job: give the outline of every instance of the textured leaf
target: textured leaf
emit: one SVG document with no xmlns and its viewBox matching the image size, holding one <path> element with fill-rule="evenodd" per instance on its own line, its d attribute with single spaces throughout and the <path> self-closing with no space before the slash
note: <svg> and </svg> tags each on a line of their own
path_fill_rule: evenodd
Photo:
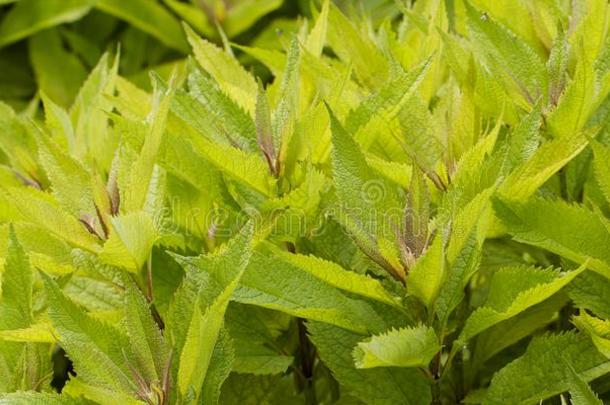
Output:
<svg viewBox="0 0 610 405">
<path fill-rule="evenodd" d="M 333 113 L 329 110 L 331 122 L 333 149 L 332 161 L 334 181 L 341 204 L 337 217 L 342 224 L 348 228 L 348 232 L 352 233 L 355 239 L 360 239 L 359 246 L 363 245 L 364 241 L 373 246 L 362 250 L 368 255 L 383 255 L 377 241 L 390 240 L 394 238 L 393 228 L 398 224 L 391 222 L 398 220 L 394 217 L 401 214 L 401 204 L 395 187 L 390 183 L 382 178 L 376 178 L 368 164 L 363 153 L 356 142 L 337 120 Z M 385 266 L 395 277 L 404 278 L 404 269 L 398 265 L 393 263 Z M 391 263 L 393 258 L 387 255 L 381 260 Z"/>
<path fill-rule="evenodd" d="M 270 349 L 261 346 L 249 345 L 245 340 L 239 343 L 245 347 L 238 346 L 236 350 L 236 358 L 233 367 L 233 371 L 239 373 L 245 373 L 258 375 L 275 374 L 280 374 L 285 372 L 295 359 L 291 356 L 281 355 Z"/>
<path fill-rule="evenodd" d="M 573 376 L 573 379 L 570 385 L 570 399 L 572 404 L 577 405 L 602 405 L 603 403 L 598 397 L 591 389 L 585 380 L 576 372 L 572 366 L 568 364 Z"/>
<path fill-rule="evenodd" d="M 319 57 L 321 54 L 326 41 L 328 26 L 328 17 L 330 6 L 330 0 L 325 0 L 322 5 L 322 8 L 306 40 L 305 47 L 312 55 Z"/>
<path fill-rule="evenodd" d="M 217 168 L 225 173 L 228 177 L 241 183 L 264 195 L 270 195 L 273 188 L 273 180 L 269 173 L 268 169 L 261 157 L 256 154 L 243 151 L 228 145 L 222 145 L 213 143 L 203 138 L 200 137 L 196 138 L 191 138 L 194 150 Z"/>
<path fill-rule="evenodd" d="M 610 319 L 610 309 L 606 304 L 610 298 L 610 280 L 602 275 L 591 271 L 587 271 L 575 279 L 570 285 L 568 289 L 569 296 L 577 307 L 587 309 L 591 311 L 595 314 L 606 319 Z"/>
<path fill-rule="evenodd" d="M 196 301 L 191 303 L 194 307 L 181 352 L 177 380 L 179 391 L 183 397 L 189 395 L 192 389 L 195 394 L 195 398 L 199 396 L 210 365 L 224 319 L 224 315 L 230 299 L 246 268 L 250 256 L 253 225 L 250 221 L 242 230 L 222 251 L 213 255 L 178 259 L 186 265 L 193 266 L 190 271 L 205 272 L 214 282 L 216 292 L 210 291 L 201 291 L 197 293 Z M 200 294 L 207 294 L 207 299 Z"/>
<path fill-rule="evenodd" d="M 71 154 L 87 161 L 93 161 L 92 167 L 108 167 L 113 157 L 117 143 L 116 134 L 109 130 L 108 116 L 106 112 L 111 110 L 113 106 L 108 97 L 114 93 L 119 64 L 119 55 L 115 56 L 114 61 L 109 61 L 109 56 L 107 52 L 99 60 L 81 87 L 69 111 L 70 118 L 74 133 L 74 138 L 71 142 L 67 133 L 69 150 Z"/>
<path fill-rule="evenodd" d="M 494 375 L 489 389 L 485 398 L 484 404 L 502 404 L 507 402 L 523 404 L 530 403 L 535 403 L 570 389 L 573 373 L 565 364 L 564 360 L 568 362 L 582 379 L 588 382 L 610 371 L 610 363 L 597 350 L 588 337 L 582 334 L 568 332 L 563 334 L 553 335 L 547 335 L 534 339 L 530 344 L 525 354 L 505 367 Z"/>
<path fill-rule="evenodd" d="M 343 269 L 340 265 L 311 255 L 298 255 L 278 252 L 277 257 L 278 259 L 294 266 L 337 288 L 365 297 L 369 298 L 394 306 L 399 306 L 397 299 L 386 290 L 384 288 L 380 282 L 372 278 Z"/>
<path fill-rule="evenodd" d="M 124 268 L 132 272 L 138 272 L 149 257 L 152 248 L 159 235 L 150 217 L 146 214 L 142 212 L 136 212 L 125 215 L 111 218 L 112 229 L 100 255 L 100 259 L 105 263 L 115 266 Z"/>
<path fill-rule="evenodd" d="M 510 174 L 499 188 L 499 193 L 512 200 L 524 200 L 530 196 L 554 174 L 576 156 L 584 149 L 588 142 L 585 134 L 577 134 L 566 139 L 560 139 L 549 141 L 544 144 L 527 160 L 518 166 Z"/>
<path fill-rule="evenodd" d="M 124 364 L 127 360 L 125 347 L 129 347 L 127 337 L 111 326 L 94 318 L 82 310 L 61 291 L 55 282 L 48 277 L 44 276 L 46 290 L 51 300 L 49 311 L 49 316 L 56 331 L 62 346 L 79 371 L 79 377 L 92 384 L 110 387 L 124 393 L 134 392 L 135 387 L 128 377 L 130 373 Z"/>
<path fill-rule="evenodd" d="M 55 338 L 52 333 L 51 325 L 47 322 L 38 322 L 40 323 L 35 323 L 26 328 L 3 330 L 0 331 L 0 338 L 5 341 L 22 342 L 55 343 Z"/>
<path fill-rule="evenodd" d="M 395 330 L 391 330 L 386 333 L 372 336 L 371 338 L 358 343 L 358 346 L 354 350 L 353 354 L 357 368 L 392 367 L 427 367 L 432 358 L 440 349 L 437 336 L 432 328 L 421 326 L 410 328 L 404 328 Z"/>
<path fill-rule="evenodd" d="M 589 335 L 592 341 L 595 345 L 600 353 L 604 355 L 606 358 L 610 358 L 610 321 L 600 319 L 587 314 L 586 312 L 582 312 L 578 315 L 573 317 L 572 321 L 580 330 Z"/>
<path fill-rule="evenodd" d="M 380 331 L 384 329 L 384 322 L 366 302 L 349 298 L 337 289 L 314 276 L 291 264 L 279 262 L 267 254 L 256 252 L 253 256 L 247 270 L 242 278 L 241 283 L 234 296 L 236 301 L 281 311 L 295 316 L 329 323 L 351 330 L 360 332 L 371 331 Z"/>
<path fill-rule="evenodd" d="M 210 364 L 207 371 L 201 394 L 202 402 L 211 404 L 215 404 L 219 403 L 219 398 L 221 394 L 221 388 L 231 372 L 235 359 L 235 355 L 232 340 L 224 328 L 221 329 L 210 360 Z"/>
<path fill-rule="evenodd" d="M 535 198 L 523 203 L 507 203 L 497 199 L 494 203 L 496 213 L 513 237 L 519 241 L 544 248 L 578 263 L 588 262 L 586 266 L 610 278 L 610 259 L 608 255 L 610 243 L 610 234 L 603 218 L 581 206 L 571 205 L 558 201 L 551 201 L 539 198 Z"/>
<path fill-rule="evenodd" d="M 309 322 L 308 328 L 312 340 L 318 349 L 320 357 L 324 364 L 331 369 L 335 377 L 344 388 L 353 396 L 360 399 L 366 403 L 385 404 L 429 404 L 431 400 L 430 386 L 424 375 L 420 371 L 413 369 L 380 368 L 368 369 L 356 369 L 352 356 L 352 350 L 364 336 L 332 326 L 315 322 Z"/>
<path fill-rule="evenodd" d="M 349 132 L 356 133 L 359 129 L 364 127 L 378 115 L 383 115 L 387 114 L 390 117 L 395 116 L 401 105 L 405 103 L 411 97 L 428 70 L 430 62 L 426 62 L 417 66 L 412 70 L 406 73 L 400 70 L 387 84 L 361 102 L 356 109 L 350 111 L 346 121 L 346 127 Z"/>
<path fill-rule="evenodd" d="M 256 138 L 256 130 L 251 116 L 221 90 L 216 82 L 204 72 L 196 69 L 188 76 L 189 90 L 189 95 L 201 105 L 203 111 L 199 111 L 199 106 L 189 98 L 178 91 L 171 110 L 194 127 L 201 130 L 207 136 L 222 136 L 223 141 L 235 144 L 246 150 L 251 150 Z"/>
<path fill-rule="evenodd" d="M 222 89 L 236 102 L 247 111 L 252 113 L 254 110 L 257 88 L 256 80 L 233 58 L 219 48 L 204 39 L 199 38 L 190 28 L 186 27 L 187 37 L 197 61 L 219 84 Z"/>
<path fill-rule="evenodd" d="M 348 20 L 336 6 L 331 5 L 329 13 L 329 17 L 328 41 L 334 52 L 347 64 L 353 63 L 355 72 L 362 84 L 368 87 L 373 88 L 382 83 L 386 77 L 388 66 L 388 62 L 383 58 L 381 53 L 375 46 L 372 40 L 359 32 L 357 28 Z"/>
<path fill-rule="evenodd" d="M 147 133 L 138 157 L 132 164 L 130 175 L 128 190 L 124 191 L 125 197 L 120 209 L 124 212 L 136 211 L 143 208 L 145 203 L 149 188 L 152 181 L 154 167 L 166 127 L 167 118 L 173 95 L 175 91 L 173 78 L 168 89 L 157 91 L 153 108 L 148 120 Z"/>
<path fill-rule="evenodd" d="M 592 148 L 595 156 L 593 161 L 596 179 L 602 190 L 606 199 L 610 202 L 610 148 L 607 147 L 597 142 L 592 142 Z"/>
<path fill-rule="evenodd" d="M 476 337 L 475 355 L 473 361 L 473 369 L 478 370 L 481 365 L 488 361 L 493 361 L 494 356 L 499 354 L 505 349 L 518 344 L 523 339 L 555 321 L 558 312 L 566 303 L 568 299 L 564 294 L 558 293 L 544 301 L 527 309 L 518 315 L 500 323 L 484 331 Z M 485 368 L 481 368 L 481 373 L 485 373 Z"/>
<path fill-rule="evenodd" d="M 497 272 L 492 280 L 489 294 L 485 306 L 477 309 L 467 320 L 458 340 L 463 343 L 491 326 L 506 320 L 547 299 L 564 287 L 585 270 L 585 266 L 558 277 L 553 271 L 528 268 L 508 268 Z"/>
<path fill-rule="evenodd" d="M 446 263 L 445 264 L 443 242 L 441 237 L 437 237 L 423 255 L 417 261 L 413 267 L 409 272 L 407 287 L 408 292 L 421 300 L 427 307 L 431 307 L 439 292 L 445 277 Z"/>
<path fill-rule="evenodd" d="M 59 203 L 69 212 L 77 218 L 81 218 L 85 214 L 94 215 L 96 210 L 92 197 L 93 191 L 91 175 L 87 171 L 79 162 L 60 149 L 58 145 L 44 134 L 39 134 L 37 138 L 38 142 L 38 148 L 41 162 L 53 187 L 53 191 L 56 196 Z"/>
<path fill-rule="evenodd" d="M 224 404 L 234 404 L 252 405 L 267 404 L 272 405 L 298 402 L 301 398 L 292 393 L 293 380 L 287 376 L 263 376 L 232 374 L 223 387 L 219 403 Z"/>
<path fill-rule="evenodd" d="M 9 241 L 7 254 L 2 275 L 2 291 L 0 305 L 0 330 L 28 328 L 33 320 L 32 298 L 33 286 L 33 272 L 28 258 L 22 246 L 17 239 L 13 227 L 9 227 Z"/>
<path fill-rule="evenodd" d="M 138 369 L 148 381 L 156 381 L 161 382 L 163 378 L 163 372 L 169 360 L 169 350 L 160 331 L 158 326 L 153 319 L 150 306 L 140 292 L 136 290 L 135 286 L 128 284 L 127 290 L 125 296 L 125 322 L 127 329 L 127 334 L 134 351 L 134 355 L 138 363 Z"/>
<path fill-rule="evenodd" d="M 5 190 L 6 197 L 12 206 L 21 214 L 21 217 L 12 219 L 19 220 L 26 218 L 30 222 L 35 223 L 42 228 L 71 244 L 89 251 L 95 252 L 100 250 L 96 237 L 87 231 L 84 225 L 61 209 L 55 200 L 49 195 L 38 190 L 33 189 L 15 188 Z"/>
<path fill-rule="evenodd" d="M 528 44 L 504 27 L 489 18 L 481 18 L 481 14 L 467 3 L 467 8 L 469 28 L 476 45 L 486 56 L 488 63 L 498 66 L 498 72 L 506 76 L 509 81 L 513 82 L 524 97 L 532 103 L 546 91 L 546 84 L 548 79 L 546 75 L 547 71 L 542 59 Z"/>
</svg>

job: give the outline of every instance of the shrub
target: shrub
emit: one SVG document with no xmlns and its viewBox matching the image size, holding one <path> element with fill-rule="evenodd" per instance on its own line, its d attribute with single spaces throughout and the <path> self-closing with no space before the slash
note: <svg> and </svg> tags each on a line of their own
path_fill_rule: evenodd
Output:
<svg viewBox="0 0 610 405">
<path fill-rule="evenodd" d="M 606 0 L 552 1 L 419 0 L 376 28 L 366 19 L 349 19 L 327 0 L 309 25 L 305 21 L 283 51 L 241 46 L 239 50 L 263 63 L 274 77 L 267 85 L 241 66 L 228 46 L 222 49 L 183 26 L 194 57 L 168 75 L 151 74 L 152 92 L 144 91 L 118 74 L 119 55 L 104 54 L 67 110 L 51 94 L 41 93 L 45 116 L 36 115 L 36 104 L 22 114 L 0 104 L 0 249 L 3 269 L 0 302 L 0 392 L 0 403 L 316 404 L 538 403 L 545 400 L 595 404 L 608 397 L 610 357 L 610 97 L 610 7 Z"/>
</svg>

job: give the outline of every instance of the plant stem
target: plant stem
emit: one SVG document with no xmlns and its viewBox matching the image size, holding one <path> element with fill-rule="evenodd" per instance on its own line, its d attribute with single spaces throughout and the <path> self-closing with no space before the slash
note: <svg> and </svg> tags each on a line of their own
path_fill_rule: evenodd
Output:
<svg viewBox="0 0 610 405">
<path fill-rule="evenodd" d="M 315 354 L 315 349 L 309 340 L 303 318 L 298 318 L 297 320 L 299 340 L 299 353 L 302 373 L 304 378 L 304 385 L 305 405 L 316 405 L 317 401 L 315 389 L 313 382 L 313 377 Z"/>
</svg>

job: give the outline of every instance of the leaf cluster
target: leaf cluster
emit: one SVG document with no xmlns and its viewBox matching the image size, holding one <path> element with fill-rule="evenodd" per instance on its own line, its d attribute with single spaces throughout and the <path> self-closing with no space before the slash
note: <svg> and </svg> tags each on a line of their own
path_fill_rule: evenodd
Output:
<svg viewBox="0 0 610 405">
<path fill-rule="evenodd" d="M 104 53 L 69 104 L 43 89 L 40 101 L 21 111 L 0 103 L 0 403 L 115 404 L 474 404 L 601 403 L 610 398 L 610 11 L 608 1 L 420 0 L 394 3 L 390 17 L 375 25 L 369 17 L 349 18 L 331 1 L 324 1 L 279 48 L 214 43 L 201 37 L 196 21 L 175 27 L 192 56 L 165 75 L 150 73 L 150 87 L 143 88 L 120 72 L 121 62 L 131 54 Z M 272 80 L 264 82 L 233 55 L 234 49 L 257 60 L 271 72 Z M 100 0 L 93 6 L 115 11 L 136 3 Z M 62 355 L 71 363 L 70 372 L 58 370 Z M 29 0 L 21 0 L 10 12 L 16 13 Z"/>
</svg>

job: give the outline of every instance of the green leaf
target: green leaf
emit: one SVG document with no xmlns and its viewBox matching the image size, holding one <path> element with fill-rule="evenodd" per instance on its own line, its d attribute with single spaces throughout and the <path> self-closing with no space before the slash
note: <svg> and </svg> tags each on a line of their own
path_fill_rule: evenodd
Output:
<svg viewBox="0 0 610 405">
<path fill-rule="evenodd" d="M 575 279 L 568 288 L 568 293 L 573 302 L 576 307 L 588 309 L 598 316 L 602 317 L 606 319 L 610 319 L 610 309 L 607 304 L 610 299 L 610 279 L 592 271 L 587 271 Z"/>
<path fill-rule="evenodd" d="M 22 246 L 18 241 L 13 226 L 9 227 L 8 242 L 8 250 L 4 265 L 4 270 L 2 274 L 2 291 L 0 303 L 0 330 L 28 328 L 33 321 L 32 303 L 33 283 L 33 272 L 28 258 Z"/>
<path fill-rule="evenodd" d="M 178 20 L 162 6 L 156 2 L 152 2 L 145 0 L 134 0 L 129 2 L 125 2 L 118 0 L 96 0 L 95 6 L 104 12 L 115 16 L 128 22 L 139 29 L 153 36 L 166 45 L 177 50 L 184 52 L 188 51 L 188 46 Z"/>
<path fill-rule="evenodd" d="M 235 238 L 219 252 L 209 256 L 202 256 L 195 258 L 177 258 L 182 264 L 188 266 L 193 271 L 204 273 L 206 278 L 198 288 L 203 288 L 205 284 L 212 283 L 213 289 L 196 291 L 195 302 L 189 303 L 194 306 L 181 350 L 177 381 L 180 394 L 185 397 L 194 392 L 195 398 L 199 397 L 201 389 L 207 374 L 224 320 L 224 314 L 232 294 L 240 281 L 248 263 L 250 256 L 253 233 L 253 223 L 249 222 Z M 187 284 L 182 288 L 190 288 Z"/>
<path fill-rule="evenodd" d="M 539 102 L 528 115 L 526 115 L 512 131 L 510 137 L 508 156 L 510 160 L 511 167 L 515 167 L 529 160 L 537 151 L 540 140 L 539 134 L 542 123 L 541 107 Z"/>
<path fill-rule="evenodd" d="M 356 239 L 363 239 L 373 246 L 369 249 L 362 249 L 368 255 L 383 255 L 380 244 L 385 242 L 388 246 L 395 237 L 394 229 L 398 225 L 396 215 L 402 215 L 401 203 L 396 188 L 387 180 L 373 176 L 373 171 L 369 166 L 363 153 L 356 142 L 344 128 L 329 108 L 331 124 L 333 148 L 332 158 L 333 178 L 340 202 L 339 211 L 336 215 L 339 220 Z M 404 270 L 397 262 L 397 255 L 387 254 L 381 260 L 388 263 L 386 270 L 398 278 L 404 279 Z"/>
<path fill-rule="evenodd" d="M 25 342 L 48 343 L 55 343 L 55 338 L 52 333 L 52 329 L 50 323 L 44 322 L 35 323 L 26 328 L 6 330 L 0 330 L 0 338 L 5 341 L 14 342 Z"/>
<path fill-rule="evenodd" d="M 415 67 L 410 72 L 405 72 L 397 68 L 397 72 L 388 83 L 362 101 L 356 109 L 350 111 L 346 121 L 346 128 L 352 133 L 356 133 L 359 129 L 364 127 L 378 115 L 382 114 L 390 117 L 395 116 L 405 102 L 410 99 L 428 71 L 430 64 L 430 60 L 426 60 L 425 62 Z"/>
<path fill-rule="evenodd" d="M 498 271 L 494 276 L 491 282 L 490 293 L 484 306 L 475 310 L 471 316 L 467 319 L 463 329 L 460 334 L 458 341 L 463 344 L 473 337 L 492 326 L 515 316 L 529 308 L 546 300 L 563 288 L 586 269 L 586 264 L 577 269 L 562 275 L 558 275 L 549 269 L 545 270 L 530 268 L 508 268 Z"/>
<path fill-rule="evenodd" d="M 604 355 L 606 358 L 610 358 L 610 321 L 600 319 L 587 314 L 586 312 L 582 312 L 578 315 L 573 317 L 572 320 L 573 324 L 584 333 L 590 336 L 591 340 L 595 345 L 600 353 Z"/>
<path fill-rule="evenodd" d="M 358 295 L 376 300 L 392 306 L 400 307 L 398 299 L 388 292 L 378 280 L 346 270 L 336 263 L 322 259 L 312 255 L 291 254 L 286 252 L 278 252 L 276 258 L 286 263 L 294 266 L 339 289 Z"/>
<path fill-rule="evenodd" d="M 551 111 L 547 119 L 548 125 L 551 133 L 558 138 L 564 138 L 583 130 L 591 116 L 607 96 L 610 89 L 610 83 L 606 75 L 597 71 L 596 60 L 601 50 L 605 49 L 607 43 L 604 19 L 608 12 L 608 6 L 606 2 L 594 0 L 582 3 L 578 24 L 570 39 L 569 44 L 572 48 L 572 54 L 577 60 L 572 77 L 565 86 L 565 90 L 557 102 L 557 108 Z"/>
<path fill-rule="evenodd" d="M 595 173 L 595 177 L 607 201 L 610 202 L 610 148 L 595 141 L 591 143 L 594 154 L 594 158 L 593 162 Z"/>
<path fill-rule="evenodd" d="M 353 354 L 357 368 L 392 367 L 427 367 L 432 358 L 440 349 L 437 336 L 432 328 L 421 325 L 416 327 L 391 330 L 383 334 L 375 335 L 370 338 L 358 343 L 357 347 L 354 350 Z"/>
<path fill-rule="evenodd" d="M 20 0 L 4 17 L 0 26 L 0 47 L 13 43 L 29 36 L 37 32 L 60 24 L 72 22 L 81 18 L 88 13 L 95 1 L 93 0 L 49 0 L 41 2 L 37 0 Z"/>
<path fill-rule="evenodd" d="M 573 379 L 570 384 L 570 400 L 573 405 L 602 405 L 603 403 L 595 393 L 591 389 L 589 385 L 574 369 L 570 364 L 566 362 L 567 366 L 570 370 L 572 374 Z"/>
<path fill-rule="evenodd" d="M 75 217 L 80 218 L 87 214 L 92 215 L 96 215 L 96 208 L 93 199 L 93 195 L 92 176 L 79 161 L 73 158 L 60 148 L 58 144 L 43 133 L 38 133 L 37 136 L 39 154 L 41 163 L 52 185 L 52 190 L 58 201 L 63 207 Z"/>
<path fill-rule="evenodd" d="M 316 21 L 308 35 L 305 44 L 305 48 L 314 56 L 319 57 L 322 53 L 326 40 L 328 28 L 328 18 L 330 7 L 330 0 L 325 0 L 322 5 L 322 9 L 317 17 Z"/>
<path fill-rule="evenodd" d="M 310 337 L 318 350 L 321 359 L 341 385 L 351 395 L 367 403 L 373 403 L 382 405 L 401 404 L 420 405 L 428 404 L 432 401 L 429 381 L 419 370 L 390 368 L 357 369 L 354 364 L 352 353 L 353 348 L 365 337 L 331 325 L 315 322 L 308 322 L 307 328 L 310 333 Z"/>
<path fill-rule="evenodd" d="M 547 249 L 568 259 L 581 264 L 587 263 L 588 267 L 610 278 L 610 234 L 605 219 L 581 206 L 568 204 L 562 201 L 552 201 L 539 198 L 533 198 L 524 203 L 509 203 L 498 199 L 494 201 L 494 208 L 498 217 L 506 227 L 509 233 L 518 241 Z"/>
<path fill-rule="evenodd" d="M 115 92 L 115 84 L 118 75 L 119 59 L 118 54 L 113 61 L 109 61 L 109 54 L 105 53 L 99 60 L 81 87 L 69 111 L 70 118 L 74 132 L 73 139 L 66 133 L 70 153 L 87 162 L 91 161 L 93 167 L 109 167 L 115 152 L 117 142 L 116 135 L 110 129 L 107 112 L 112 110 L 113 104 L 108 98 Z"/>
<path fill-rule="evenodd" d="M 524 355 L 513 361 L 494 375 L 484 401 L 485 404 L 504 404 L 508 401 L 517 404 L 536 403 L 570 389 L 573 378 L 573 372 L 565 366 L 564 360 L 569 363 L 580 378 L 587 382 L 610 372 L 610 362 L 600 354 L 587 336 L 583 334 L 571 332 L 555 335 L 547 335 L 536 338 L 530 343 Z"/>
<path fill-rule="evenodd" d="M 249 187 L 263 195 L 271 196 L 274 184 L 274 180 L 269 174 L 267 166 L 258 154 L 243 151 L 228 145 L 215 144 L 201 137 L 191 137 L 192 146 L 196 153 L 204 158 L 222 172 L 229 178 Z"/>
<path fill-rule="evenodd" d="M 234 365 L 235 356 L 232 339 L 223 327 L 219 334 L 218 339 L 214 348 L 201 393 L 202 403 L 211 404 L 218 404 L 221 393 L 221 387 L 230 374 Z"/>
<path fill-rule="evenodd" d="M 125 324 L 127 332 L 138 366 L 137 368 L 148 381 L 162 381 L 165 369 L 169 361 L 169 349 L 165 342 L 161 331 L 153 319 L 150 306 L 144 297 L 136 288 L 132 283 L 126 283 L 127 286 L 125 296 Z"/>
<path fill-rule="evenodd" d="M 473 372 L 480 371 L 481 374 L 486 372 L 484 368 L 479 368 L 488 361 L 493 361 L 494 356 L 499 354 L 504 350 L 516 344 L 531 334 L 541 329 L 555 321 L 557 314 L 566 303 L 568 299 L 566 295 L 562 293 L 558 293 L 544 301 L 527 309 L 518 315 L 499 323 L 484 331 L 476 337 L 475 352 L 473 363 Z"/>
<path fill-rule="evenodd" d="M 11 206 L 20 213 L 20 217 L 13 220 L 21 220 L 25 219 L 29 222 L 35 224 L 41 228 L 76 247 L 78 247 L 92 252 L 96 252 L 100 250 L 96 237 L 87 231 L 85 226 L 76 219 L 60 208 L 58 203 L 51 195 L 32 188 L 18 188 L 4 189 L 5 195 Z"/>
<path fill-rule="evenodd" d="M 153 109 L 148 119 L 147 126 L 147 133 L 137 159 L 131 163 L 128 188 L 124 192 L 125 197 L 121 204 L 121 211 L 126 213 L 140 210 L 144 207 L 150 186 L 152 182 L 154 168 L 166 128 L 166 124 L 170 106 L 175 90 L 175 85 L 176 78 L 175 74 L 170 81 L 169 88 L 165 90 L 157 89 L 154 99 Z"/>
<path fill-rule="evenodd" d="M 297 403 L 303 399 L 293 393 L 294 380 L 288 376 L 263 376 L 232 374 L 223 387 L 219 403 L 224 404 L 258 405 L 263 404 L 278 405 L 288 403 Z"/>
<path fill-rule="evenodd" d="M 284 312 L 294 316 L 330 323 L 347 329 L 363 333 L 367 331 L 377 332 L 385 329 L 383 321 L 368 304 L 360 300 L 349 298 L 339 290 L 293 264 L 277 261 L 274 256 L 257 251 L 253 256 L 247 270 L 242 278 L 241 283 L 235 294 L 234 299 L 241 303 L 256 305 Z"/>
<path fill-rule="evenodd" d="M 522 201 L 533 194 L 540 187 L 554 174 L 558 171 L 582 151 L 586 146 L 588 142 L 587 136 L 593 135 L 591 132 L 585 134 L 579 133 L 567 138 L 552 140 L 545 143 L 527 160 L 515 168 L 508 176 L 499 188 L 498 192 L 507 199 Z"/>
<path fill-rule="evenodd" d="M 141 405 L 142 402 L 125 393 L 119 392 L 115 389 L 98 386 L 84 382 L 82 378 L 78 377 L 74 377 L 67 381 L 65 386 L 63 387 L 61 396 L 66 395 L 69 397 L 79 398 L 79 404 L 84 403 L 92 403 L 106 405 L 110 405 L 119 402 L 128 405 Z"/>
<path fill-rule="evenodd" d="M 186 33 L 194 54 L 196 60 L 218 83 L 223 90 L 236 102 L 245 110 L 252 114 L 255 109 L 255 103 L 257 91 L 257 85 L 255 79 L 236 60 L 219 48 L 206 40 L 201 38 L 193 31 L 189 27 L 185 26 Z"/>
<path fill-rule="evenodd" d="M 238 2 L 231 8 L 226 20 L 223 25 L 223 28 L 227 36 L 233 37 L 245 31 L 261 18 L 279 8 L 282 4 L 282 0 L 243 0 Z"/>
<path fill-rule="evenodd" d="M 246 341 L 241 341 L 236 348 L 236 358 L 233 367 L 233 371 L 239 373 L 245 373 L 259 375 L 279 374 L 284 373 L 295 359 L 291 356 L 277 354 L 275 351 L 262 346 L 250 344 Z"/>
<path fill-rule="evenodd" d="M 64 107 L 71 105 L 86 77 L 86 70 L 77 56 L 69 52 L 64 49 L 58 29 L 54 28 L 39 33 L 29 38 L 29 50 L 33 68 L 35 73 L 38 85 L 42 91 L 55 102 Z M 57 63 L 58 59 L 62 61 L 61 65 Z"/>
<path fill-rule="evenodd" d="M 159 235 L 150 216 L 143 212 L 135 212 L 124 215 L 111 218 L 111 227 L 109 236 L 100 255 L 102 262 L 115 266 L 124 268 L 132 272 L 138 272 L 143 266 L 148 259 L 153 246 Z"/>
<path fill-rule="evenodd" d="M 409 293 L 418 298 L 428 307 L 431 307 L 439 292 L 445 277 L 446 265 L 444 255 L 444 248 L 442 238 L 437 236 L 422 256 L 417 261 L 413 267 L 409 272 L 407 280 L 407 289 Z"/>
<path fill-rule="evenodd" d="M 478 50 L 486 57 L 486 61 L 495 68 L 498 74 L 505 77 L 507 81 L 513 84 L 524 98 L 532 104 L 541 96 L 545 94 L 548 80 L 546 67 L 541 57 L 526 43 L 509 30 L 486 16 L 482 17 L 481 13 L 465 2 L 468 16 L 468 24 L 471 36 Z"/>
<path fill-rule="evenodd" d="M 135 392 L 135 386 L 129 379 L 130 372 L 125 363 L 129 361 L 128 354 L 130 347 L 126 336 L 113 327 L 89 315 L 80 308 L 61 291 L 55 281 L 43 274 L 46 290 L 50 300 L 49 315 L 60 342 L 79 371 L 79 378 L 93 385 L 111 387 L 115 390 L 125 393 Z"/>
<path fill-rule="evenodd" d="M 327 36 L 328 42 L 334 51 L 345 64 L 353 64 L 355 73 L 361 83 L 366 87 L 373 88 L 383 84 L 388 72 L 388 63 L 372 40 L 358 30 L 358 28 L 340 11 L 338 7 L 332 4 L 329 11 L 329 19 Z"/>
<path fill-rule="evenodd" d="M 410 158 L 414 161 L 416 165 L 430 177 L 434 176 L 434 169 L 442 153 L 442 145 L 440 140 L 437 135 L 439 131 L 435 122 L 424 101 L 416 94 L 406 100 L 397 115 L 400 131 L 403 135 L 402 144 Z"/>
<path fill-rule="evenodd" d="M 10 106 L 0 102 L 0 147 L 3 153 L 7 156 L 7 160 L 15 171 L 26 179 L 39 184 L 43 181 L 43 174 L 39 171 L 35 156 L 30 154 L 36 151 L 37 147 L 34 134 L 30 127 L 18 116 Z"/>
<path fill-rule="evenodd" d="M 245 150 L 252 150 L 256 140 L 256 131 L 252 117 L 233 100 L 222 91 L 217 82 L 206 73 L 199 69 L 195 69 L 188 76 L 189 91 L 188 95 L 178 92 L 172 105 L 172 111 L 185 121 L 201 132 L 207 137 L 214 137 L 213 141 L 234 144 Z"/>
</svg>

